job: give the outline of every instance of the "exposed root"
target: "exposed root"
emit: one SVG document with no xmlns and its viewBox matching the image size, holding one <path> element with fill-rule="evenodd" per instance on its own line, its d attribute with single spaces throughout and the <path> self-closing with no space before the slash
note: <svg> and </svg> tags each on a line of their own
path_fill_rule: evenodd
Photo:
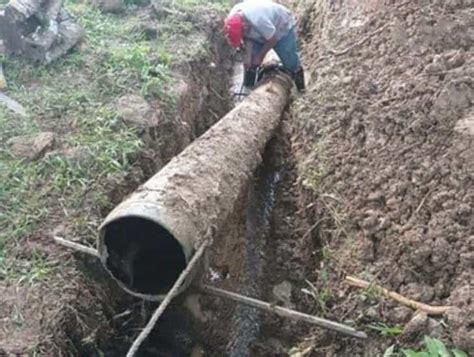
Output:
<svg viewBox="0 0 474 357">
<path fill-rule="evenodd" d="M 379 291 L 385 296 L 391 298 L 399 303 L 407 306 L 412 308 L 416 310 L 420 310 L 430 315 L 441 315 L 447 312 L 453 307 L 449 306 L 433 306 L 418 302 L 411 299 L 405 297 L 397 293 L 384 288 L 378 285 L 356 278 L 357 277 L 348 276 L 345 281 L 350 285 L 360 288 L 366 289 L 371 287 Z"/>
</svg>

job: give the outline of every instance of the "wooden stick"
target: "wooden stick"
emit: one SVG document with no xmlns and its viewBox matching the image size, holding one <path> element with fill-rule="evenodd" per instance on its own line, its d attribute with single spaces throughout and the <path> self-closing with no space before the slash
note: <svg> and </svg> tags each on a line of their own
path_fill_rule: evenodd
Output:
<svg viewBox="0 0 474 357">
<path fill-rule="evenodd" d="M 198 287 L 201 292 L 212 295 L 232 300 L 236 302 L 254 307 L 264 311 L 273 313 L 279 316 L 292 319 L 298 321 L 302 321 L 339 332 L 343 334 L 364 339 L 368 337 L 363 331 L 358 331 L 351 327 L 340 323 L 320 318 L 293 310 L 275 305 L 252 298 L 207 285 L 199 285 Z"/>
<path fill-rule="evenodd" d="M 432 306 L 422 303 L 413 300 L 405 297 L 395 292 L 391 291 L 376 284 L 370 283 L 352 276 L 347 276 L 345 280 L 349 285 L 354 286 L 360 288 L 366 289 L 370 287 L 379 291 L 385 296 L 391 298 L 396 301 L 403 305 L 410 307 L 416 310 L 420 310 L 425 312 L 429 315 L 440 315 L 446 313 L 453 306 Z"/>
<path fill-rule="evenodd" d="M 65 239 L 58 236 L 54 236 L 53 238 L 55 242 L 64 246 L 75 250 L 83 253 L 91 255 L 97 258 L 99 258 L 100 257 L 98 252 L 96 249 L 88 247 L 82 244 L 76 243 Z"/>
<path fill-rule="evenodd" d="M 171 289 L 155 311 L 149 322 L 141 332 L 132 345 L 126 356 L 127 357 L 134 357 L 138 351 L 139 347 L 148 336 L 154 327 L 156 323 L 167 307 L 172 300 L 177 294 L 178 290 L 181 286 L 194 267 L 200 259 L 211 242 L 209 240 L 205 240 L 193 256 L 186 268 L 180 275 L 176 281 Z"/>
</svg>

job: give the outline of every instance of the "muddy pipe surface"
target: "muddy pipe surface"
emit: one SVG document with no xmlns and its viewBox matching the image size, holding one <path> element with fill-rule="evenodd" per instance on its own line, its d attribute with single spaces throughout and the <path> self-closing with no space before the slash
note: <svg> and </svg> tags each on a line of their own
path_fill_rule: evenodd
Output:
<svg viewBox="0 0 474 357">
<path fill-rule="evenodd" d="M 204 134 L 190 145 L 120 204 L 108 215 L 100 228 L 98 246 L 102 264 L 123 289 L 132 295 L 149 300 L 159 300 L 164 297 L 187 264 L 202 239 L 211 237 L 225 226 L 226 221 L 240 195 L 262 159 L 264 149 L 279 123 L 283 112 L 288 102 L 292 82 L 288 76 L 276 73 Z M 182 287 L 181 292 L 191 283 L 191 276 Z"/>
</svg>

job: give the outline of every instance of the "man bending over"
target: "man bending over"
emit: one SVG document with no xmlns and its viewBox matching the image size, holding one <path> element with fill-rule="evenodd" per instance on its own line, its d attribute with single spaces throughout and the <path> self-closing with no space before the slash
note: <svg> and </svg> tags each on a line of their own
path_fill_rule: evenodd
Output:
<svg viewBox="0 0 474 357">
<path fill-rule="evenodd" d="M 292 14 L 285 6 L 275 3 L 270 0 L 248 0 L 234 6 L 225 20 L 224 29 L 228 41 L 231 46 L 237 48 L 243 46 L 245 50 L 244 61 L 244 66 L 246 70 L 260 66 L 266 54 L 272 49 L 277 53 L 283 65 L 293 76 L 297 88 L 300 92 L 304 90 L 304 73 L 301 64 L 298 52 L 297 38 L 295 26 L 295 20 Z"/>
</svg>

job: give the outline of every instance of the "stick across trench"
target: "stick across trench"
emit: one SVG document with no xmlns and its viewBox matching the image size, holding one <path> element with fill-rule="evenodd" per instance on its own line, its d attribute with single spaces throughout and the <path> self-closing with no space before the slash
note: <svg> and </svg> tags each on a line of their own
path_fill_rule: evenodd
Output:
<svg viewBox="0 0 474 357">
<path fill-rule="evenodd" d="M 336 331 L 346 335 L 364 339 L 367 338 L 366 333 L 357 330 L 349 326 L 340 323 L 306 314 L 293 310 L 278 306 L 259 300 L 207 285 L 206 284 L 197 285 L 198 290 L 202 293 L 232 300 L 238 303 L 242 303 L 279 316 L 305 322 Z M 193 256 L 190 262 L 186 268 L 181 274 L 165 298 L 160 304 L 147 324 L 132 345 L 126 357 L 134 357 L 140 346 L 152 330 L 159 318 L 172 300 L 177 294 L 179 288 L 183 282 L 201 258 L 209 245 L 209 240 L 205 240 L 201 245 Z M 98 252 L 94 249 L 67 240 L 60 237 L 54 237 L 54 240 L 58 243 L 69 248 L 97 257 L 99 257 Z"/>
<path fill-rule="evenodd" d="M 328 329 L 330 329 L 346 335 L 363 339 L 367 338 L 366 333 L 357 330 L 349 326 L 340 323 L 325 319 L 306 314 L 293 310 L 275 305 L 252 298 L 207 285 L 202 284 L 198 286 L 200 292 L 215 296 L 232 300 L 238 303 L 245 304 L 264 311 L 276 314 L 279 316 L 291 319 L 298 321 L 302 321 Z"/>
</svg>

